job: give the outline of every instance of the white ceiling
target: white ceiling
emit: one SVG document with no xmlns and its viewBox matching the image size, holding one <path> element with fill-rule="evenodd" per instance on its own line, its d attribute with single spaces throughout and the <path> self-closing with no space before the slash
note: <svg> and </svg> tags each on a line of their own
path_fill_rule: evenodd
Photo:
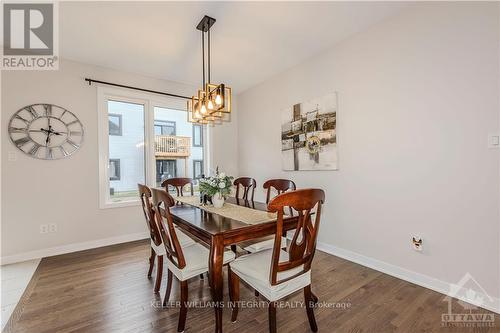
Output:
<svg viewBox="0 0 500 333">
<path fill-rule="evenodd" d="M 397 12 L 405 5 L 395 2 L 176 2 L 61 2 L 59 14 L 60 20 L 60 51 L 63 58 L 140 74 L 152 77 L 199 85 L 201 80 L 201 33 L 195 27 L 201 18 L 206 14 L 217 19 L 212 29 L 212 82 L 225 82 L 239 93 L 299 63 L 347 37 Z"/>
</svg>

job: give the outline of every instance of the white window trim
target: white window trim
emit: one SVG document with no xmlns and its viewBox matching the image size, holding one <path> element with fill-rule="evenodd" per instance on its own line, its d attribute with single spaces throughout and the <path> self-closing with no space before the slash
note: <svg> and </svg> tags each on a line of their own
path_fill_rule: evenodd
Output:
<svg viewBox="0 0 500 333">
<path fill-rule="evenodd" d="M 97 86 L 98 130 L 99 172 L 99 206 L 101 209 L 137 206 L 141 204 L 139 198 L 131 200 L 116 202 L 110 201 L 109 186 L 109 142 L 108 103 L 108 99 L 144 105 L 145 139 L 145 175 L 147 186 L 156 186 L 155 172 L 156 172 L 154 160 L 155 158 L 154 143 L 154 107 L 160 107 L 182 111 L 186 111 L 186 105 L 184 100 L 172 98 L 164 98 L 156 95 L 138 92 L 127 89 L 115 88 L 104 86 Z M 204 142 L 203 150 L 204 162 L 204 172 L 206 175 L 209 168 L 209 144 L 208 140 Z M 209 130 L 208 126 L 204 126 L 203 134 L 205 139 Z"/>
</svg>

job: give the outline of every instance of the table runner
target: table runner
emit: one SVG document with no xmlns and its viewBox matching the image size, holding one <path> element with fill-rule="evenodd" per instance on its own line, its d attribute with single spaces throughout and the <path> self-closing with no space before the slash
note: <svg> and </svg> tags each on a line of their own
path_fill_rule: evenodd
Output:
<svg viewBox="0 0 500 333">
<path fill-rule="evenodd" d="M 212 205 L 208 205 L 202 206 L 200 203 L 200 196 L 184 196 L 182 197 L 173 197 L 178 201 L 189 205 L 194 206 L 209 212 L 213 213 L 242 222 L 248 224 L 255 224 L 267 222 L 272 221 L 277 219 L 277 214 L 258 210 L 250 208 L 229 203 L 226 202 L 222 208 L 216 208 Z"/>
</svg>

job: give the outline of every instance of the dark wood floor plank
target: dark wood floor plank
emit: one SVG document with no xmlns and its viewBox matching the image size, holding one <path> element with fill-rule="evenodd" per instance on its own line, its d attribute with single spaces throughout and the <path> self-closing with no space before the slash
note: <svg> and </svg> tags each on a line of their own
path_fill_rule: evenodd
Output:
<svg viewBox="0 0 500 333">
<path fill-rule="evenodd" d="M 4 331 L 10 333 L 70 333 L 81 332 L 104 333 L 115 332 L 134 333 L 138 332 L 159 333 L 176 331 L 179 309 L 174 303 L 180 299 L 179 283 L 174 281 L 170 298 L 174 305 L 163 308 L 161 303 L 165 290 L 166 283 L 162 283 L 160 294 L 153 294 L 154 279 L 147 279 L 149 250 L 148 240 L 128 243 L 42 259 L 35 277 L 21 301 L 23 307 L 16 310 L 16 317 L 11 320 Z M 347 308 L 320 308 L 314 309 L 319 332 L 500 332 L 500 315 L 496 315 L 496 328 L 441 328 L 441 314 L 448 310 L 443 295 L 354 263 L 318 251 L 313 266 L 312 289 L 321 302 L 344 304 Z M 229 309 L 225 309 L 223 319 L 224 331 L 230 333 L 268 333 L 268 312 L 266 307 L 250 307 L 240 309 L 237 323 L 231 323 Z M 311 332 L 305 307 L 288 307 L 277 309 L 277 327 L 279 332 Z M 185 332 L 210 333 L 214 331 L 214 310 L 209 307 L 196 307 L 188 310 Z M 197 277 L 189 280 L 189 300 L 201 304 L 212 301 L 207 279 L 202 280 Z M 263 297 L 255 297 L 252 289 L 241 282 L 240 299 L 249 303 L 263 301 Z M 303 301 L 303 292 L 297 292 L 283 300 L 293 304 Z M 224 298 L 228 302 L 227 273 L 225 269 L 224 276 L 225 281 Z"/>
</svg>

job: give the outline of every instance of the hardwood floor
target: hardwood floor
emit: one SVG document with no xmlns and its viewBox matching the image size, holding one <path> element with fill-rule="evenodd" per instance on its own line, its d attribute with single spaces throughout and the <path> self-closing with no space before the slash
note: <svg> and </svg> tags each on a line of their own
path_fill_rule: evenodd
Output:
<svg viewBox="0 0 500 333">
<path fill-rule="evenodd" d="M 147 279 L 149 251 L 149 241 L 139 241 L 42 259 L 40 264 L 18 308 L 16 319 L 8 323 L 4 332 L 37 332 L 176 332 L 179 307 L 161 308 L 161 298 L 153 293 L 154 279 Z M 339 258 L 317 251 L 313 266 L 313 290 L 321 302 L 344 304 L 348 308 L 332 308 L 318 307 L 315 311 L 319 332 L 500 332 L 500 315 L 495 315 L 495 328 L 458 328 L 441 327 L 441 314 L 448 312 L 443 295 Z M 240 308 L 237 323 L 230 323 L 230 309 L 224 309 L 224 332 L 255 333 L 268 332 L 268 309 L 256 307 L 254 303 L 263 299 L 255 297 L 253 291 L 242 283 L 240 300 L 249 301 L 246 308 Z M 280 332 L 310 332 L 305 308 L 288 308 L 277 308 L 277 327 Z M 212 308 L 198 308 L 189 308 L 187 316 L 186 332 L 214 332 L 214 312 Z M 207 302 L 211 300 L 207 279 L 202 280 L 197 277 L 189 280 L 189 301 Z M 178 282 L 174 281 L 170 301 L 179 300 L 180 290 Z M 303 301 L 303 292 L 298 292 L 285 300 L 290 302 Z M 224 301 L 229 300 L 226 274 Z M 165 293 L 165 280 L 162 284 L 161 297 Z M 460 305 L 454 300 L 454 308 L 461 309 Z M 480 309 L 481 314 L 488 311 Z"/>
</svg>

